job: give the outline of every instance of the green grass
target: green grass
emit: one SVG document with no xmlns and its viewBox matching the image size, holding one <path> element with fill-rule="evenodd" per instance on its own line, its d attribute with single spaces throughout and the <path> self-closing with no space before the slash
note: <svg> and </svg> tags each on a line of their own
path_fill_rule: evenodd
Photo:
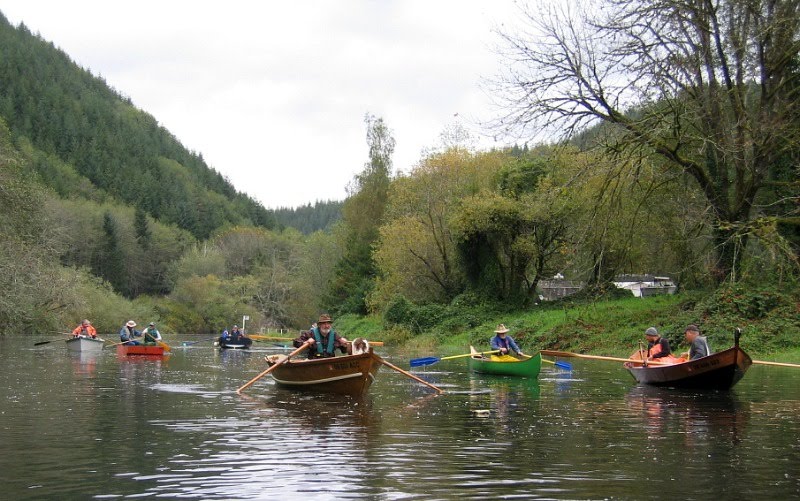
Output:
<svg viewBox="0 0 800 501">
<path fill-rule="evenodd" d="M 631 297 L 544 303 L 525 310 L 500 313 L 489 309 L 457 307 L 431 328 L 415 335 L 401 326 L 386 327 L 379 316 L 362 317 L 347 315 L 337 319 L 336 328 L 350 340 L 358 336 L 381 341 L 398 349 L 400 353 L 411 358 L 427 356 L 444 356 L 468 353 L 470 344 L 479 349 L 486 349 L 497 325 L 503 322 L 524 351 L 533 352 L 544 349 L 627 357 L 645 341 L 643 332 L 652 325 L 670 342 L 675 352 L 687 349 L 683 337 L 684 327 L 690 323 L 697 324 L 713 349 L 717 351 L 733 346 L 733 330 L 739 326 L 743 331 L 741 345 L 753 358 L 796 363 L 800 362 L 800 303 L 797 292 L 779 292 L 733 286 L 709 293 L 697 292 L 642 298 Z"/>
</svg>

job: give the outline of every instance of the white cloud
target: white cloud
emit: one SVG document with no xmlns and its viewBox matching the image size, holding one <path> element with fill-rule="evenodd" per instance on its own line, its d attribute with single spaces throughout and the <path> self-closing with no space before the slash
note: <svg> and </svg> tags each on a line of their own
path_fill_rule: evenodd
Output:
<svg viewBox="0 0 800 501">
<path fill-rule="evenodd" d="M 153 116 L 191 150 L 201 153 L 207 162 L 240 189 L 269 207 L 296 206 L 317 200 L 344 199 L 346 186 L 367 160 L 365 113 L 382 117 L 393 132 L 397 144 L 394 160 L 395 169 L 407 170 L 419 160 L 422 149 L 437 144 L 439 133 L 458 116 L 487 119 L 492 110 L 479 87 L 480 79 L 496 74 L 497 57 L 491 52 L 492 28 L 517 12 L 511 0 L 496 0 L 491 2 L 446 0 L 249 2 L 171 1 L 142 0 L 129 4 L 91 0 L 4 0 L 1 10 L 13 25 L 22 22 L 33 32 L 50 41 Z"/>
</svg>

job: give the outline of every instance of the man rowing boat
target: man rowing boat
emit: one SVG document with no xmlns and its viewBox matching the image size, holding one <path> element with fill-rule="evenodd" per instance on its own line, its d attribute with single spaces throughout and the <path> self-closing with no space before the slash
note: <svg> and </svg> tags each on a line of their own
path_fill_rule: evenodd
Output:
<svg viewBox="0 0 800 501">
<path fill-rule="evenodd" d="M 293 341 L 294 347 L 298 348 L 309 342 L 309 346 L 306 351 L 308 359 L 334 357 L 336 349 L 340 350 L 342 354 L 347 354 L 350 347 L 349 341 L 335 332 L 332 328 L 332 318 L 327 314 L 322 314 L 319 318 L 317 324 L 307 331 L 301 332 L 300 336 Z"/>
</svg>

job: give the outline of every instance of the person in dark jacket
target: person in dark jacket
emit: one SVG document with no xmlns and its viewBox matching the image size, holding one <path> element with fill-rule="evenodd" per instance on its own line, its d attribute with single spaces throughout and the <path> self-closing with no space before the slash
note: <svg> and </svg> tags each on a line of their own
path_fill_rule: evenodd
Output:
<svg viewBox="0 0 800 501">
<path fill-rule="evenodd" d="M 685 338 L 690 344 L 690 349 L 688 353 L 688 359 L 693 360 L 710 355 L 712 352 L 707 342 L 706 337 L 700 335 L 699 328 L 693 324 L 687 326 L 684 332 Z"/>
<path fill-rule="evenodd" d="M 142 336 L 141 332 L 135 329 L 136 324 L 133 320 L 129 320 L 122 328 L 119 333 L 120 337 L 120 341 L 125 342 L 122 344 L 129 345 L 137 345 L 142 344 L 134 338 Z"/>
<path fill-rule="evenodd" d="M 500 351 L 499 355 L 509 355 L 512 350 L 518 355 L 523 355 L 522 351 L 511 336 L 508 336 L 509 329 L 503 324 L 499 324 L 495 331 L 495 336 L 490 339 L 491 350 L 498 350 Z"/>
<path fill-rule="evenodd" d="M 670 357 L 671 353 L 670 345 L 668 340 L 660 336 L 656 328 L 654 327 L 649 327 L 645 332 L 645 336 L 648 342 L 647 360 L 656 360 L 667 357 Z"/>
<path fill-rule="evenodd" d="M 300 336 L 293 341 L 293 345 L 297 348 L 301 347 L 305 343 L 311 341 L 310 347 L 305 351 L 309 359 L 333 357 L 336 355 L 335 351 L 339 349 L 343 355 L 349 352 L 350 345 L 349 341 L 334 331 L 332 327 L 332 318 L 326 314 L 322 314 L 319 318 L 316 326 L 312 326 L 311 330 L 301 332 Z"/>
</svg>

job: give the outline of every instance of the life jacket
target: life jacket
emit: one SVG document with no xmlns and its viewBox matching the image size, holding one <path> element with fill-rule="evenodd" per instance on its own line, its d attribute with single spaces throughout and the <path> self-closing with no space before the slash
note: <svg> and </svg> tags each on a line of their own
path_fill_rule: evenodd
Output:
<svg viewBox="0 0 800 501">
<path fill-rule="evenodd" d="M 653 344 L 653 345 L 648 348 L 648 356 L 650 357 L 654 357 L 662 352 L 662 346 L 660 342 L 661 337 L 660 339 Z"/>
<path fill-rule="evenodd" d="M 96 330 L 92 325 L 86 326 L 80 325 L 73 330 L 73 336 L 82 336 L 95 338 L 97 334 L 96 335 Z"/>
<path fill-rule="evenodd" d="M 332 327 L 329 333 L 327 340 L 327 346 L 323 348 L 322 336 L 317 326 L 312 329 L 312 331 L 316 343 L 317 357 L 329 357 L 335 355 L 334 351 L 335 333 Z"/>
</svg>

